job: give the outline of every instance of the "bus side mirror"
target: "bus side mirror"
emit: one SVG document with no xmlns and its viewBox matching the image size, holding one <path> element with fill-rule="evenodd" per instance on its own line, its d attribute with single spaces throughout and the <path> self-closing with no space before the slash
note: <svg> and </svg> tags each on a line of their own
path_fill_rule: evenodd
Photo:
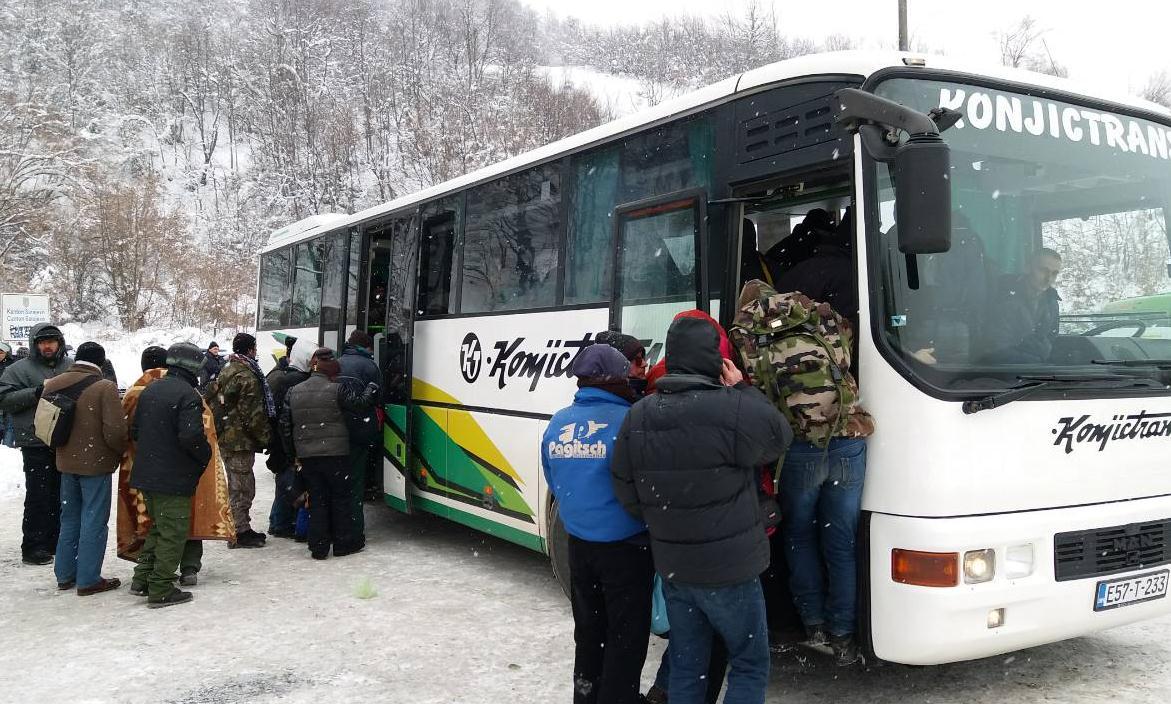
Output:
<svg viewBox="0 0 1171 704">
<path fill-rule="evenodd" d="M 905 254 L 926 254 L 947 252 L 951 246 L 951 207 L 950 154 L 948 144 L 937 135 L 915 135 L 898 146 L 894 158 L 894 173 L 896 200 L 895 220 L 898 224 L 898 250 Z"/>
</svg>

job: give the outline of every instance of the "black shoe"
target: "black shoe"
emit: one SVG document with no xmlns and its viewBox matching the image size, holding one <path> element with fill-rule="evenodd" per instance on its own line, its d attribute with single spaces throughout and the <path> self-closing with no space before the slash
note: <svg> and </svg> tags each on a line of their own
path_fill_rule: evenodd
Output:
<svg viewBox="0 0 1171 704">
<path fill-rule="evenodd" d="M 829 640 L 825 629 L 824 624 L 805 625 L 806 640 L 806 644 L 812 646 L 823 646 L 827 644 Z"/>
<path fill-rule="evenodd" d="M 278 529 L 270 528 L 269 535 L 276 537 L 288 539 L 295 539 L 296 535 L 295 530 L 291 529 Z"/>
<path fill-rule="evenodd" d="M 843 667 L 852 665 L 863 661 L 859 648 L 852 634 L 848 634 L 841 636 L 829 636 L 829 643 L 833 650 L 836 664 Z"/>
<path fill-rule="evenodd" d="M 148 588 L 146 584 L 137 583 L 132 581 L 128 591 L 130 595 L 138 597 L 144 597 L 148 596 Z"/>
<path fill-rule="evenodd" d="M 337 557 L 342 557 L 360 552 L 365 548 L 364 543 L 353 547 L 341 548 L 334 546 L 333 556 Z"/>
<path fill-rule="evenodd" d="M 179 586 L 188 587 L 196 586 L 198 583 L 197 573 L 193 572 L 180 574 L 178 581 Z"/>
<path fill-rule="evenodd" d="M 328 551 L 322 551 L 320 552 L 311 552 L 311 557 L 316 560 L 326 560 L 329 555 Z"/>
<path fill-rule="evenodd" d="M 57 582 L 57 589 L 60 591 L 66 591 L 75 588 L 75 581 L 70 580 L 63 582 Z"/>
<path fill-rule="evenodd" d="M 303 535 L 294 535 L 295 542 L 300 543 L 307 543 L 308 539 L 307 535 L 301 536 Z"/>
<path fill-rule="evenodd" d="M 35 552 L 22 556 L 22 561 L 24 564 L 40 566 L 46 565 L 52 563 L 54 559 L 53 554 L 45 552 Z"/>
<path fill-rule="evenodd" d="M 253 537 L 256 535 L 253 531 L 247 531 L 238 535 L 236 541 L 229 543 L 228 547 L 232 549 L 237 548 L 260 548 L 265 546 L 265 539 Z"/>
<path fill-rule="evenodd" d="M 152 597 L 148 598 L 147 607 L 153 609 L 166 607 L 188 602 L 193 599 L 192 593 L 182 591 L 174 587 L 171 592 L 164 597 L 157 599 Z"/>
<path fill-rule="evenodd" d="M 245 533 L 250 536 L 255 540 L 257 540 L 262 543 L 266 542 L 267 535 L 266 533 L 260 532 L 250 529 Z"/>
</svg>

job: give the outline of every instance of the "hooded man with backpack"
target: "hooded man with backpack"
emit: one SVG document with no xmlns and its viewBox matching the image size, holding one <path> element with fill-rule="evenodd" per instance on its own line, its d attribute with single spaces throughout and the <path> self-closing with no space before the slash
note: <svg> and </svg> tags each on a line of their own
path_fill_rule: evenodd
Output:
<svg viewBox="0 0 1171 704">
<path fill-rule="evenodd" d="M 59 506 L 60 482 L 54 451 L 37 438 L 33 430 L 34 415 L 45 381 L 69 369 L 73 362 L 65 354 L 65 340 L 59 328 L 47 322 L 33 326 L 30 335 L 31 354 L 8 367 L 0 378 L 0 410 L 7 414 L 13 426 L 15 444 L 22 452 L 26 486 L 23 521 L 22 560 L 25 564 L 44 565 L 52 562 L 59 536 L 60 520 Z"/>
<path fill-rule="evenodd" d="M 759 467 L 776 462 L 793 436 L 783 416 L 766 398 L 746 383 L 732 362 L 721 357 L 719 332 L 707 320 L 682 316 L 672 322 L 666 337 L 666 374 L 656 383 L 657 393 L 634 404 L 618 435 L 612 467 L 614 492 L 628 512 L 648 525 L 656 571 L 662 577 L 670 630 L 669 700 L 674 704 L 702 704 L 707 690 L 706 678 L 713 633 L 727 645 L 730 669 L 725 703 L 763 703 L 769 667 L 769 653 L 764 600 L 758 575 L 769 565 L 769 548 L 758 493 Z"/>
<path fill-rule="evenodd" d="M 753 280 L 743 286 L 731 332 L 751 380 L 785 414 L 797 438 L 785 455 L 778 485 L 791 592 L 810 644 L 832 646 L 838 665 L 850 665 L 861 659 L 855 634 L 857 589 L 856 541 L 865 473 L 866 437 L 874 432 L 874 421 L 859 403 L 859 389 L 851 373 L 852 326 L 827 303 L 814 301 L 799 292 L 779 293 L 763 281 Z"/>
<path fill-rule="evenodd" d="M 112 475 L 117 468 L 127 441 L 127 427 L 115 383 L 103 378 L 101 368 L 107 357 L 102 346 L 94 342 L 85 342 L 77 348 L 74 364 L 65 372 L 45 381 L 43 400 L 59 393 L 71 395 L 75 402 L 67 441 L 55 449 L 57 467 L 61 474 L 60 502 L 61 508 L 60 533 L 56 551 L 54 569 L 59 590 L 68 590 L 76 586 L 78 595 L 87 596 L 120 587 L 120 580 L 101 577 L 101 569 L 107 544 L 111 499 Z"/>
</svg>

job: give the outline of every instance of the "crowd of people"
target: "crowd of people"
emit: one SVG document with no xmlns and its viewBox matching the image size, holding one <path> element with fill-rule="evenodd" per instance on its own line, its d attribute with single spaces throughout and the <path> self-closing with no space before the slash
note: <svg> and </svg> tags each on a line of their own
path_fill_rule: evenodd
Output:
<svg viewBox="0 0 1171 704">
<path fill-rule="evenodd" d="M 809 645 L 831 647 L 838 665 L 849 666 L 862 660 L 856 636 L 856 541 L 865 471 L 866 438 L 874 431 L 873 421 L 858 403 L 857 385 L 850 371 L 851 327 L 832 307 L 797 293 L 780 293 L 761 280 L 744 285 L 730 337 L 716 321 L 697 309 L 678 314 L 667 331 L 664 358 L 647 370 L 644 347 L 632 336 L 607 331 L 575 358 L 571 369 L 579 387 L 571 405 L 553 415 L 541 444 L 543 470 L 569 538 L 568 553 L 576 651 L 573 676 L 574 704 L 697 704 L 716 701 L 726 681 L 726 704 L 763 703 L 770 665 L 770 612 L 795 611 Z M 651 631 L 669 639 L 651 690 L 642 695 L 640 682 Z"/>
<path fill-rule="evenodd" d="M 265 376 L 257 361 L 257 340 L 248 333 L 237 333 L 225 363 L 214 341 L 205 350 L 190 342 L 148 347 L 141 354 L 142 376 L 121 395 L 103 346 L 90 340 L 71 350 L 58 326 L 45 323 L 32 327 L 27 356 L 12 359 L 9 346 L 0 347 L 0 411 L 9 444 L 21 451 L 26 479 L 21 551 L 24 564 L 53 566 L 58 589 L 88 596 L 120 588 L 122 580 L 102 575 L 112 500 L 117 495 L 117 555 L 136 563 L 128 591 L 154 609 L 191 601 L 192 593 L 179 588 L 197 586 L 205 540 L 226 540 L 229 548 L 263 548 L 268 537 L 251 526 L 257 454 L 264 453 L 277 488 L 269 518 L 271 534 L 307 543 L 312 559 L 350 555 L 365 548 L 362 508 L 365 468 L 380 437 L 378 374 L 367 333 L 354 331 L 341 353 L 290 337 L 277 367 Z"/>
</svg>

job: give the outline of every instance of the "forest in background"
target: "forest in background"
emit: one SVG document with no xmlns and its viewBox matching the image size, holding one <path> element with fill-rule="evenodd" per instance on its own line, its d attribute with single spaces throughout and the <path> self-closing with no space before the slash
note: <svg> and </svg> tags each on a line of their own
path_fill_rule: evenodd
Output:
<svg viewBox="0 0 1171 704">
<path fill-rule="evenodd" d="M 48 291 L 62 320 L 108 322 L 132 331 L 151 324 L 213 328 L 251 325 L 258 251 L 273 230 L 312 214 L 355 211 L 431 185 L 605 122 L 626 109 L 602 101 L 590 86 L 556 79 L 550 66 L 579 66 L 636 81 L 641 104 L 650 104 L 757 66 L 814 51 L 850 49 L 854 40 L 834 34 L 815 41 L 787 36 L 765 4 L 751 0 L 736 13 L 714 19 L 680 16 L 641 26 L 602 28 L 536 13 L 514 0 L 206 0 L 200 4 L 164 0 L 8 0 L 0 6 L 0 289 Z M 1027 16 L 1000 37 L 1003 63 L 1054 73 L 1065 72 L 1044 46 L 1044 33 Z M 1148 97 L 1168 102 L 1171 84 L 1164 73 L 1147 86 Z"/>
</svg>

